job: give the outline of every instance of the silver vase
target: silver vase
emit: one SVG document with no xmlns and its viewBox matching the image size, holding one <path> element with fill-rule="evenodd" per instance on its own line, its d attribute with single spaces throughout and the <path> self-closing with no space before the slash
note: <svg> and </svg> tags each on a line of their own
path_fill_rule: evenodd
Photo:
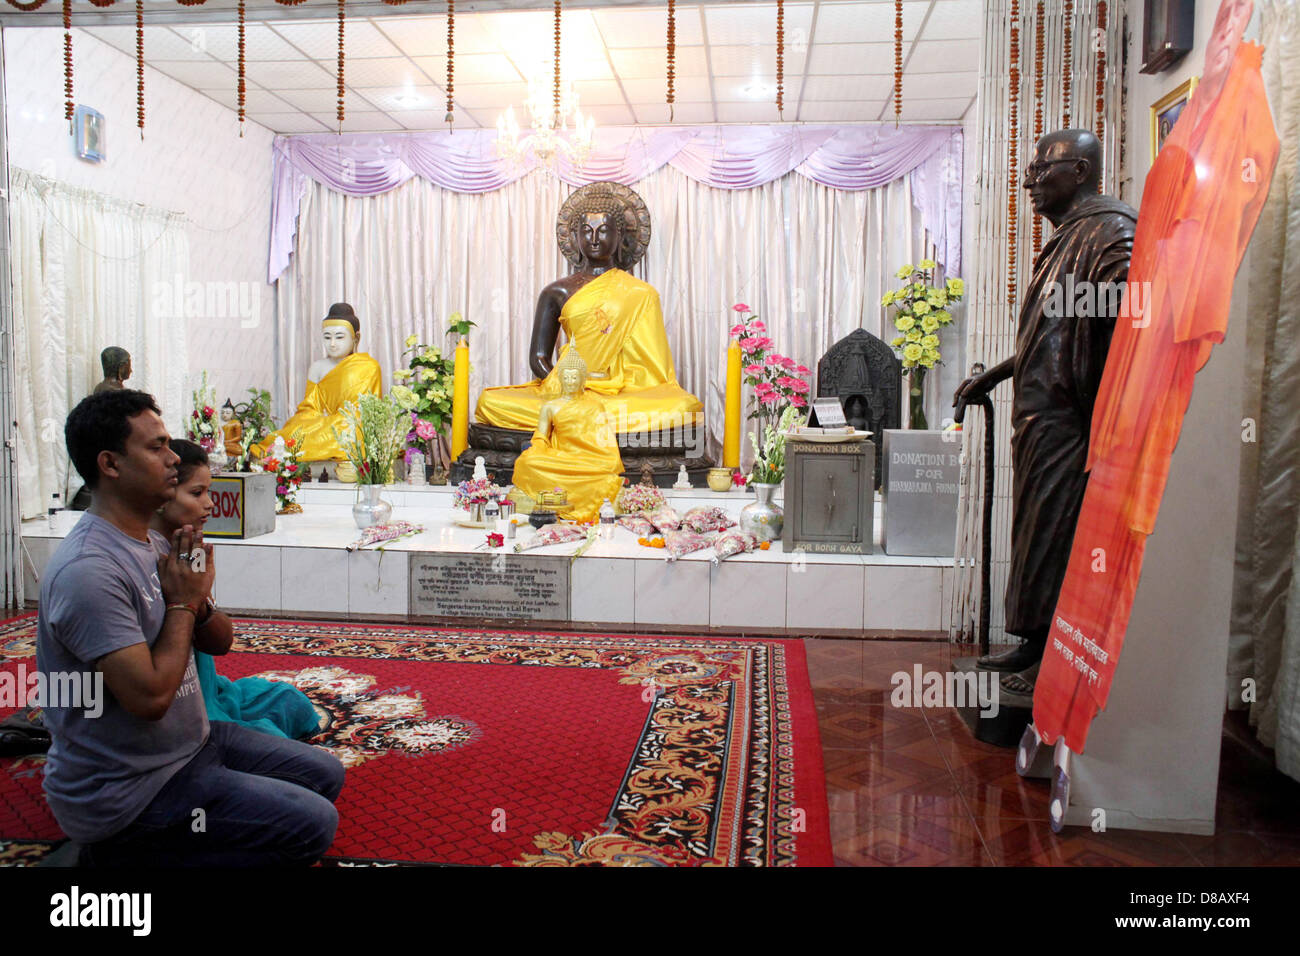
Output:
<svg viewBox="0 0 1300 956">
<path fill-rule="evenodd" d="M 358 484 L 358 499 L 352 508 L 355 524 L 363 530 L 371 526 L 388 523 L 392 513 L 392 505 L 379 497 L 384 487 L 378 484 Z"/>
<path fill-rule="evenodd" d="M 743 532 L 754 535 L 759 541 L 773 541 L 781 538 L 784 516 L 783 509 L 774 503 L 773 497 L 780 484 L 758 483 L 754 482 L 749 485 L 755 491 L 755 500 L 742 508 L 739 517 L 739 526 Z"/>
</svg>

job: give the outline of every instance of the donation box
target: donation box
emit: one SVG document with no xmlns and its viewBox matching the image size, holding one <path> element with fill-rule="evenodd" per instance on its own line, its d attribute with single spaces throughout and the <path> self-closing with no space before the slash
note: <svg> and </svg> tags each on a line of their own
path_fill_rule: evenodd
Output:
<svg viewBox="0 0 1300 956">
<path fill-rule="evenodd" d="M 276 477 L 268 473 L 220 473 L 213 476 L 210 493 L 214 509 L 203 530 L 205 538 L 229 538 L 242 539 L 255 537 L 275 531 L 276 521 Z"/>
<path fill-rule="evenodd" d="M 884 525 L 882 537 L 882 550 L 891 555 L 948 557 L 954 555 L 960 477 L 961 433 L 932 430 L 898 430 L 886 429 L 883 438 L 884 473 L 883 478 Z"/>
</svg>

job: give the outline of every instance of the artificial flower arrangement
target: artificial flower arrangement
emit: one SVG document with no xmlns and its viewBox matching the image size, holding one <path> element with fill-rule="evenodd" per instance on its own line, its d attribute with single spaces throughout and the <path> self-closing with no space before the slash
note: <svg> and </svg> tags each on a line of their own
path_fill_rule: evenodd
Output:
<svg viewBox="0 0 1300 956">
<path fill-rule="evenodd" d="M 200 445 L 206 453 L 212 453 L 216 446 L 215 436 L 220 427 L 217 420 L 215 389 L 209 389 L 207 371 L 203 370 L 201 387 L 193 392 L 193 409 L 186 427 L 186 438 Z"/>
<path fill-rule="evenodd" d="M 937 262 L 927 259 L 915 265 L 906 264 L 897 271 L 896 277 L 904 282 L 900 289 L 884 293 L 881 305 L 894 308 L 894 326 L 902 334 L 892 340 L 891 344 L 911 378 L 909 393 L 911 397 L 910 427 L 925 429 L 927 424 L 923 409 L 924 384 L 925 372 L 942 363 L 939 332 L 954 321 L 948 307 L 964 296 L 964 281 L 959 278 L 948 278 L 942 287 L 931 285 Z"/>
<path fill-rule="evenodd" d="M 486 503 L 491 500 L 499 500 L 505 492 L 490 477 L 477 479 L 472 478 L 459 483 L 453 496 L 453 507 L 465 511 L 469 511 L 473 505 Z"/>
<path fill-rule="evenodd" d="M 407 418 L 403 409 L 395 400 L 370 394 L 363 394 L 355 401 L 346 402 L 341 411 L 344 421 L 343 429 L 331 428 L 333 434 L 356 473 L 356 484 L 389 484 L 393 482 L 394 462 L 401 453 L 405 439 Z"/>
<path fill-rule="evenodd" d="M 454 356 L 444 356 L 440 348 L 420 343 L 418 335 L 413 333 L 405 338 L 403 356 L 409 356 L 408 367 L 394 371 L 393 399 L 409 414 L 409 426 L 406 436 L 405 462 L 410 465 L 414 451 L 423 450 L 427 462 L 444 466 L 449 458 L 446 432 L 452 420 L 454 388 Z M 460 313 L 452 313 L 449 332 L 466 332 L 474 323 L 465 321 Z"/>
<path fill-rule="evenodd" d="M 665 499 L 662 493 L 657 487 L 643 484 L 625 484 L 618 493 L 614 502 L 617 513 L 625 515 L 642 513 L 654 510 L 665 503 Z"/>
<path fill-rule="evenodd" d="M 302 482 L 302 477 L 298 452 L 300 434 L 296 433 L 293 437 L 282 442 L 278 439 L 276 444 L 262 460 L 261 465 L 264 471 L 276 476 L 277 514 L 301 513 L 302 509 L 296 502 L 296 494 Z M 282 446 L 284 450 L 282 454 L 277 454 L 277 449 Z"/>
<path fill-rule="evenodd" d="M 350 552 L 420 534 L 425 530 L 424 526 L 397 519 L 386 524 L 372 525 L 366 528 L 358 539 L 347 546 L 346 550 Z M 383 551 L 383 547 L 376 549 Z"/>
<path fill-rule="evenodd" d="M 755 421 L 754 431 L 750 433 L 750 441 L 755 453 L 754 465 L 744 483 L 780 483 L 784 478 L 785 458 L 784 451 L 786 435 L 790 428 L 803 423 L 806 417 L 800 410 L 808 407 L 810 384 L 802 377 L 810 374 L 810 369 L 774 351 L 764 323 L 744 303 L 732 306 L 741 318 L 730 330 L 731 337 L 737 340 L 742 352 L 744 382 L 751 387 L 749 419 Z"/>
</svg>

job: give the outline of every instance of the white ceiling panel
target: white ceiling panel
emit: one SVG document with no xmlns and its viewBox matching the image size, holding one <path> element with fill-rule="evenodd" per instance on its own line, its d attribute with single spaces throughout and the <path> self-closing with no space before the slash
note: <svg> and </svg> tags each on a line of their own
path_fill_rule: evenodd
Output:
<svg viewBox="0 0 1300 956">
<path fill-rule="evenodd" d="M 503 84 L 483 84 L 462 88 L 458 85 L 455 91 L 456 103 L 468 109 L 502 109 L 512 104 L 521 123 L 526 122 L 526 115 L 523 111 L 523 104 L 527 96 L 528 90 L 525 83 L 505 83 Z"/>
<path fill-rule="evenodd" d="M 396 120 L 382 112 L 348 112 L 342 127 L 342 132 L 401 131 L 404 127 Z M 321 114 L 314 114 L 319 121 L 325 124 L 330 131 L 336 131 L 340 128 L 337 120 L 332 112 Z"/>
<path fill-rule="evenodd" d="M 724 123 L 749 123 L 772 124 L 780 122 L 780 118 L 774 102 L 759 102 L 740 103 L 722 102 L 717 103 L 718 121 Z M 785 115 L 787 121 L 794 119 L 794 103 L 788 103 Z"/>
<path fill-rule="evenodd" d="M 507 56 L 500 53 L 465 55 L 457 53 L 454 60 L 454 83 L 457 88 L 482 83 L 496 83 L 518 81 L 523 79 Z M 440 84 L 445 83 L 447 58 L 443 56 L 424 56 L 415 58 L 414 62 L 433 80 Z"/>
<path fill-rule="evenodd" d="M 676 125 L 709 124 L 714 122 L 714 107 L 712 103 L 676 103 L 673 109 L 671 122 Z M 637 123 L 648 125 L 669 125 L 670 121 L 669 107 L 665 103 L 652 104 L 632 104 Z"/>
<path fill-rule="evenodd" d="M 271 130 L 281 133 L 316 133 L 332 131 L 332 127 L 328 128 L 311 116 L 300 112 L 249 115 L 249 119 L 253 120 Z"/>
<path fill-rule="evenodd" d="M 974 96 L 978 89 L 978 72 L 966 72 L 964 73 L 927 73 L 921 74 L 905 73 L 903 80 L 903 95 L 905 100 L 909 98 L 922 99 L 954 98 L 960 95 Z M 892 90 L 892 77 L 889 84 Z"/>
<path fill-rule="evenodd" d="M 180 61 L 166 61 L 154 62 L 146 60 L 148 64 L 161 72 L 186 85 L 196 89 L 203 89 L 227 87 L 233 90 L 237 83 L 237 74 L 234 69 L 211 60 L 204 62 Z"/>
<path fill-rule="evenodd" d="M 799 111 L 798 119 L 803 122 L 822 123 L 855 123 L 876 121 L 884 104 L 880 99 L 871 101 L 825 101 L 813 103 L 805 102 Z"/>
<path fill-rule="evenodd" d="M 287 102 L 282 98 L 267 91 L 252 89 L 245 92 L 245 108 L 247 114 L 258 113 L 272 113 L 287 112 L 297 108 L 297 105 Z M 237 110 L 236 90 L 230 89 L 201 90 L 205 95 L 232 110 Z"/>
<path fill-rule="evenodd" d="M 414 57 L 420 56 L 445 55 L 447 47 L 446 18 L 442 16 L 425 17 L 397 17 L 371 20 L 406 55 Z M 478 16 L 460 15 L 455 18 L 454 48 L 458 57 L 462 54 L 472 55 L 479 52 L 495 52 L 498 48 L 496 39 Z"/>
<path fill-rule="evenodd" d="M 979 39 L 933 41 L 922 38 L 917 42 L 910 66 L 922 62 L 929 64 L 941 64 L 946 71 L 964 72 L 979 71 L 980 43 Z"/>
<path fill-rule="evenodd" d="M 709 55 L 714 77 L 741 76 L 771 76 L 774 80 L 776 73 L 776 45 L 760 45 L 742 46 L 715 46 L 710 48 Z M 787 83 L 791 77 L 803 73 L 807 53 L 786 49 L 784 59 L 784 71 Z"/>
<path fill-rule="evenodd" d="M 323 69 L 313 61 L 304 59 L 286 61 L 275 61 L 246 64 L 246 77 L 249 82 L 254 82 L 271 90 L 292 89 L 299 90 L 324 89 L 332 87 L 335 81 L 332 73 Z"/>
<path fill-rule="evenodd" d="M 893 77 L 882 75 L 844 75 L 840 76 L 816 76 L 808 77 L 802 89 L 802 97 L 804 101 L 839 101 L 883 99 L 889 96 L 893 86 Z"/>
<path fill-rule="evenodd" d="M 773 3 L 729 3 L 724 5 L 705 7 L 705 19 L 707 27 L 707 41 L 711 46 L 724 45 L 775 44 L 777 25 L 777 5 Z M 811 28 L 814 3 L 784 3 L 784 27 L 787 44 L 795 44 L 800 38 L 807 44 Z"/>
<path fill-rule="evenodd" d="M 276 22 L 272 29 L 308 57 L 319 60 L 336 59 L 338 47 L 338 23 L 336 19 L 325 21 Z M 349 20 L 345 29 L 345 54 L 347 58 L 395 57 L 401 52 L 375 27 L 366 20 Z"/>
<path fill-rule="evenodd" d="M 882 42 L 893 43 L 895 27 L 895 5 L 891 2 L 883 2 L 822 3 L 817 20 L 815 42 L 857 43 Z M 930 5 L 929 0 L 907 0 L 903 5 L 903 38 L 906 43 L 914 39 Z"/>
<path fill-rule="evenodd" d="M 661 48 L 618 49 L 610 51 L 615 70 L 620 77 L 636 79 L 665 77 L 667 68 L 666 49 Z M 709 76 L 709 71 L 705 50 L 703 46 L 679 47 L 675 49 L 674 76 Z"/>
<path fill-rule="evenodd" d="M 890 0 L 792 0 L 785 5 L 785 121 L 853 122 L 891 119 L 894 7 Z M 675 123 L 776 123 L 776 4 L 770 0 L 711 0 L 677 7 Z M 446 20 L 440 3 L 437 13 L 412 15 L 399 6 L 388 15 L 349 18 L 346 37 L 347 130 L 445 128 Z M 626 7 L 614 3 L 565 11 L 562 23 L 562 76 L 577 87 L 581 107 L 602 125 L 669 122 L 666 95 L 666 5 Z M 255 20 L 257 4 L 250 0 L 246 55 L 250 113 L 267 116 L 268 127 L 281 132 L 333 129 L 338 22 L 328 4 L 310 19 Z M 455 91 L 457 127 L 491 126 L 508 105 L 522 120 L 529 76 L 549 90 L 553 41 L 551 9 L 457 10 Z M 904 120 L 921 122 L 958 120 L 978 87 L 982 0 L 904 0 L 904 55 L 909 61 L 903 96 Z M 198 23 L 146 28 L 146 61 L 153 67 L 233 108 L 236 25 Z M 136 36 L 132 26 L 107 26 L 85 30 L 133 57 Z"/>
<path fill-rule="evenodd" d="M 980 38 L 985 14 L 983 0 L 937 0 L 925 30 L 925 38 L 935 40 Z"/>
<path fill-rule="evenodd" d="M 667 16 L 665 7 L 657 10 L 633 9 L 597 10 L 593 11 L 597 27 L 607 48 L 612 49 L 643 47 L 650 42 L 658 42 L 662 50 L 667 44 Z M 704 39 L 698 7 L 678 5 L 675 9 L 675 42 L 679 46 L 703 45 Z"/>
<path fill-rule="evenodd" d="M 902 106 L 902 119 L 907 122 L 928 121 L 959 121 L 972 102 L 973 97 L 942 99 L 908 100 L 905 85 Z M 887 110 L 888 116 L 881 119 L 892 118 L 894 109 L 890 105 Z"/>
<path fill-rule="evenodd" d="M 815 43 L 811 49 L 808 61 L 808 74 L 815 75 L 866 74 L 871 75 L 887 74 L 892 76 L 894 69 L 894 52 L 892 43 L 827 44 Z M 904 54 L 906 59 L 908 45 L 905 43 Z"/>
<path fill-rule="evenodd" d="M 233 24 L 197 24 L 193 27 L 174 27 L 185 38 L 193 38 L 204 46 L 208 54 L 220 60 L 232 63 L 236 62 L 238 53 L 238 35 L 237 26 Z M 255 23 L 247 23 L 245 31 L 245 62 L 254 62 L 297 59 L 300 55 L 293 47 L 266 25 Z"/>
<path fill-rule="evenodd" d="M 332 112 L 337 106 L 337 90 L 320 90 L 283 90 L 275 93 L 280 99 L 294 108 L 309 113 L 319 113 Z M 344 99 L 345 111 L 375 111 L 375 105 L 355 92 L 347 90 Z"/>
<path fill-rule="evenodd" d="M 634 106 L 641 103 L 663 102 L 666 96 L 666 79 L 661 77 L 653 79 L 622 80 L 622 85 L 628 99 Z M 674 94 L 677 102 L 709 102 L 713 97 L 708 77 L 679 77 L 675 77 Z"/>
<path fill-rule="evenodd" d="M 380 109 L 394 114 L 408 110 L 432 110 L 443 109 L 445 116 L 446 94 L 440 88 L 431 86 L 404 86 L 359 90 L 360 95 Z"/>
</svg>

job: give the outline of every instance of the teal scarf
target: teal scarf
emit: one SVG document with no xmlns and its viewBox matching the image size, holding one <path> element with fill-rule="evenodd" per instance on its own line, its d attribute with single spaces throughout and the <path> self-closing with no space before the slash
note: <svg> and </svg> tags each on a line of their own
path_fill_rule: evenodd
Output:
<svg viewBox="0 0 1300 956">
<path fill-rule="evenodd" d="M 300 740 L 319 731 L 320 718 L 308 697 L 294 685 L 255 677 L 247 677 L 234 681 L 217 674 L 214 659 L 211 655 L 195 650 L 194 655 L 201 689 L 209 721 L 230 721 L 273 735 Z"/>
</svg>

